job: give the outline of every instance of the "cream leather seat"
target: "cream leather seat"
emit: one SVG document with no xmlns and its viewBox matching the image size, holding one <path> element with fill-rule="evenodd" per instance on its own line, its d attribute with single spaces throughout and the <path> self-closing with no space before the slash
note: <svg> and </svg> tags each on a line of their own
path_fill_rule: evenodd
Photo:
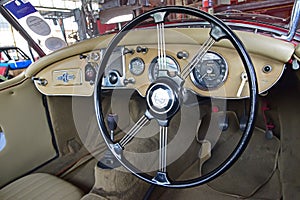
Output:
<svg viewBox="0 0 300 200">
<path fill-rule="evenodd" d="M 19 179 L 13 182 L 0 190 L 0 199 L 3 200 L 79 200 L 84 194 L 80 189 L 69 183 L 59 178 L 52 175 L 41 173 L 35 173 L 37 174 L 32 174 Z"/>
</svg>

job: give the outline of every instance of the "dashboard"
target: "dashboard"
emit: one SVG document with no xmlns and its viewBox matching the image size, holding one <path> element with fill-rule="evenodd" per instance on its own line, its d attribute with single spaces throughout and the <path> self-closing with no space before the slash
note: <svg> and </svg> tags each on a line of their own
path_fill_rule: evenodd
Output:
<svg viewBox="0 0 300 200">
<path fill-rule="evenodd" d="M 159 72 L 159 63 L 165 62 L 165 69 L 169 76 L 180 76 L 188 65 L 192 62 L 192 67 L 184 83 L 185 88 L 201 96 L 209 96 L 219 98 L 225 98 L 234 99 L 245 98 L 249 96 L 249 90 L 247 82 L 247 77 L 241 60 L 235 49 L 229 44 L 225 42 L 217 43 L 198 61 L 194 61 L 201 46 L 201 38 L 195 39 L 194 32 L 189 33 L 188 29 L 172 31 L 168 38 L 171 42 L 166 43 L 166 51 L 164 57 L 158 57 L 157 47 L 154 36 L 145 42 L 142 37 L 145 31 L 150 32 L 154 30 L 135 31 L 133 35 L 129 35 L 112 53 L 102 79 L 102 87 L 105 89 L 135 89 L 144 97 L 150 84 L 155 81 Z M 57 62 L 53 63 L 39 71 L 36 76 L 42 81 L 35 81 L 36 86 L 44 95 L 62 95 L 91 96 L 93 93 L 96 75 L 106 50 L 106 46 L 99 46 L 101 47 L 70 56 Z M 285 42 L 264 36 L 248 33 L 240 32 L 239 36 L 244 43 L 249 53 L 255 68 L 257 76 L 259 89 L 259 93 L 265 92 L 273 86 L 280 78 L 284 70 L 286 64 L 291 57 L 294 51 L 294 46 Z M 189 39 L 178 40 L 177 36 L 182 35 L 182 31 L 187 34 Z M 278 47 L 280 52 L 274 53 L 274 47 Z M 92 40 L 87 42 L 94 42 L 102 37 Z M 280 51 L 281 48 L 285 52 Z"/>
</svg>

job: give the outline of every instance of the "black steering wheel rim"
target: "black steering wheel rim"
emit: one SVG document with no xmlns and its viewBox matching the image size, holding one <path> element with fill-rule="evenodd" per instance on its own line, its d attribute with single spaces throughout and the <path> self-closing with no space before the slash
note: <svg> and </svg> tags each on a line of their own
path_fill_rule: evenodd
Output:
<svg viewBox="0 0 300 200">
<path fill-rule="evenodd" d="M 94 93 L 94 97 L 96 116 L 100 130 L 106 144 L 113 154 L 120 162 L 124 167 L 139 178 L 151 184 L 153 184 L 171 188 L 184 188 L 197 186 L 209 182 L 222 174 L 232 166 L 241 155 L 245 149 L 251 137 L 254 127 L 257 110 L 257 103 L 258 89 L 256 76 L 253 64 L 245 48 L 240 40 L 232 30 L 219 19 L 203 11 L 188 7 L 176 6 L 169 6 L 165 7 L 159 7 L 138 16 L 121 29 L 111 41 L 102 60 L 96 80 Z M 241 138 L 236 147 L 226 160 L 209 173 L 197 178 L 188 180 L 170 182 L 172 183 L 161 182 L 149 175 L 139 171 L 129 162 L 120 156 L 121 147 L 112 143 L 108 136 L 109 134 L 104 121 L 104 117 L 101 109 L 102 79 L 104 72 L 110 56 L 114 49 L 124 37 L 127 33 L 141 22 L 149 18 L 154 14 L 159 12 L 176 13 L 189 14 L 203 19 L 209 22 L 212 26 L 216 26 L 226 35 L 222 35 L 217 40 L 225 38 L 231 41 L 241 58 L 248 77 L 249 91 L 249 114 L 247 123 Z"/>
</svg>

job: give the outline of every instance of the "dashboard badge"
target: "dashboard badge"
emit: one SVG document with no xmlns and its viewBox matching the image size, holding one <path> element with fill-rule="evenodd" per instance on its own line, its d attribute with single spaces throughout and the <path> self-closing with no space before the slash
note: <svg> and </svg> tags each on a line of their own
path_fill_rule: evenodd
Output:
<svg viewBox="0 0 300 200">
<path fill-rule="evenodd" d="M 56 79 L 64 82 L 67 83 L 71 80 L 74 80 L 75 79 L 75 75 L 71 75 L 67 73 L 69 72 L 66 72 L 64 73 L 60 76 L 56 77 L 58 78 Z"/>
</svg>

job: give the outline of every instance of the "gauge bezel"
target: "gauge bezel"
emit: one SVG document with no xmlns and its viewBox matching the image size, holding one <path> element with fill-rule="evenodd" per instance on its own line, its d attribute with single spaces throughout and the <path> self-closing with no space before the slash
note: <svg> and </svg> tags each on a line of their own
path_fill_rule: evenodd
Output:
<svg viewBox="0 0 300 200">
<path fill-rule="evenodd" d="M 157 57 L 153 58 L 150 64 L 148 71 L 148 77 L 151 82 L 154 82 L 156 80 L 153 76 L 152 70 L 154 70 L 154 68 L 156 65 L 158 59 L 158 55 Z M 169 55 L 166 55 L 166 58 L 168 58 L 172 60 L 175 64 L 177 68 L 176 71 L 177 69 L 177 74 L 180 75 L 180 67 L 178 61 L 173 57 Z"/>
<path fill-rule="evenodd" d="M 134 57 L 136 58 L 131 59 L 129 63 L 129 70 L 131 73 L 132 74 L 136 76 L 138 76 L 142 74 L 143 74 L 143 73 L 145 70 L 145 63 L 143 59 L 139 57 Z M 137 73 L 133 70 L 133 66 L 132 63 L 136 61 L 137 61 L 137 60 L 141 62 L 142 64 L 142 71 L 138 73 Z"/>
<path fill-rule="evenodd" d="M 212 51 L 208 51 L 203 57 L 201 60 L 202 63 L 204 58 L 206 54 L 211 53 L 209 54 L 213 54 L 218 57 L 222 60 L 222 64 L 226 65 L 225 66 L 225 72 L 223 77 L 221 81 L 221 82 L 216 85 L 212 87 L 207 87 L 199 83 L 199 82 L 196 78 L 194 72 L 195 74 L 196 67 L 194 67 L 190 74 L 190 77 L 194 85 L 199 89 L 204 91 L 215 90 L 219 88 L 224 85 L 224 84 L 227 79 L 229 71 L 228 64 L 226 60 L 223 56 L 216 52 Z M 195 64 L 198 65 L 198 64 L 199 63 Z"/>
</svg>

